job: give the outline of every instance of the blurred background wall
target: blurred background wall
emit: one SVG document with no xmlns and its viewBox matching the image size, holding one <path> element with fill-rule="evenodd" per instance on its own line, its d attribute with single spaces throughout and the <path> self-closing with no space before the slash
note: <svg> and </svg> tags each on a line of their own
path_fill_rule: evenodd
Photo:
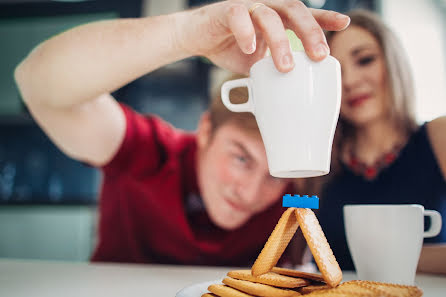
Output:
<svg viewBox="0 0 446 297">
<path fill-rule="evenodd" d="M 101 179 L 98 171 L 66 157 L 52 144 L 31 118 L 22 102 L 13 80 L 13 69 L 37 44 L 53 35 L 77 25 L 97 20 L 158 15 L 177 11 L 213 1 L 187 0 L 86 0 L 82 1 L 16 0 L 0 0 L 0 257 L 87 261 L 95 244 L 97 194 Z M 370 0 L 304 0 L 308 6 L 344 12 L 357 7 L 373 10 L 381 14 L 389 25 L 397 32 L 406 47 L 415 75 L 418 100 L 417 117 L 421 122 L 446 113 L 445 78 L 445 0 L 390 0 L 386 1 Z M 128 104 L 140 112 L 157 114 L 181 129 L 194 130 L 200 115 L 206 108 L 209 101 L 209 91 L 216 89 L 224 73 L 201 58 L 195 57 L 166 66 L 127 85 L 112 94 L 119 100 Z"/>
<path fill-rule="evenodd" d="M 446 62 L 445 58 L 446 48 L 446 0 L 391 0 L 389 1 L 382 1 L 381 8 L 383 18 L 401 40 L 408 55 L 415 81 L 417 120 L 421 123 L 445 114 L 446 110 Z"/>
</svg>

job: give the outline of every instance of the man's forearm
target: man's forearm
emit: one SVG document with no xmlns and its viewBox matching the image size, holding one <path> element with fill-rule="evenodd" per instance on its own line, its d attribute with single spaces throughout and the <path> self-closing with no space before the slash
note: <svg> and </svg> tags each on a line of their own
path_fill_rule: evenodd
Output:
<svg viewBox="0 0 446 297">
<path fill-rule="evenodd" d="M 32 51 L 16 69 L 15 77 L 25 101 L 30 100 L 38 101 L 53 107 L 69 107 L 95 98 L 102 94 L 113 91 L 133 80 L 155 69 L 172 62 L 188 57 L 188 54 L 180 49 L 175 38 L 176 25 L 173 18 L 169 16 L 160 16 L 149 18 L 112 20 L 92 23 L 77 27 L 56 36 L 44 42 Z"/>
</svg>

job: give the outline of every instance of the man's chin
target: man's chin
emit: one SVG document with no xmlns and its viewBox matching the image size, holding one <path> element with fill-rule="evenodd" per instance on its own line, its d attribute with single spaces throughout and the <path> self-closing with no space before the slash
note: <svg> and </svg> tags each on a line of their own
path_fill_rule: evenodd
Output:
<svg viewBox="0 0 446 297">
<path fill-rule="evenodd" d="M 227 231 L 231 231 L 239 228 L 248 221 L 249 217 L 236 219 L 232 218 L 220 217 L 216 217 L 218 218 L 211 218 L 215 225 L 219 226 L 218 227 Z"/>
</svg>

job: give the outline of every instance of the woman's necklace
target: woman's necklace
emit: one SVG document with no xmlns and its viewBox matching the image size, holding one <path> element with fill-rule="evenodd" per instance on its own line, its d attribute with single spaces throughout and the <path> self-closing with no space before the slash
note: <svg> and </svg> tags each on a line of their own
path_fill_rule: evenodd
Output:
<svg viewBox="0 0 446 297">
<path fill-rule="evenodd" d="M 345 164 L 353 172 L 357 175 L 362 175 L 366 180 L 371 180 L 375 179 L 380 172 L 391 164 L 396 160 L 404 145 L 402 144 L 395 144 L 391 150 L 383 154 L 371 165 L 366 164 L 359 159 L 352 148 L 349 151 L 347 161 Z"/>
</svg>

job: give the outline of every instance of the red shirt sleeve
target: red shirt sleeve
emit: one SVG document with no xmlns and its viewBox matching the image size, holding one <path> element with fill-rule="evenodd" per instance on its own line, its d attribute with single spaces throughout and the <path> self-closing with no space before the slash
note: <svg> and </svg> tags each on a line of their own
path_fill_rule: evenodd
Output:
<svg viewBox="0 0 446 297">
<path fill-rule="evenodd" d="M 126 122 L 126 130 L 124 139 L 114 157 L 106 164 L 101 168 L 104 174 L 108 175 L 133 174 L 149 174 L 154 173 L 164 164 L 166 157 L 165 149 L 161 139 L 173 129 L 169 124 L 153 116 L 147 116 L 140 114 L 123 104 L 120 104 L 125 116 Z"/>
</svg>

